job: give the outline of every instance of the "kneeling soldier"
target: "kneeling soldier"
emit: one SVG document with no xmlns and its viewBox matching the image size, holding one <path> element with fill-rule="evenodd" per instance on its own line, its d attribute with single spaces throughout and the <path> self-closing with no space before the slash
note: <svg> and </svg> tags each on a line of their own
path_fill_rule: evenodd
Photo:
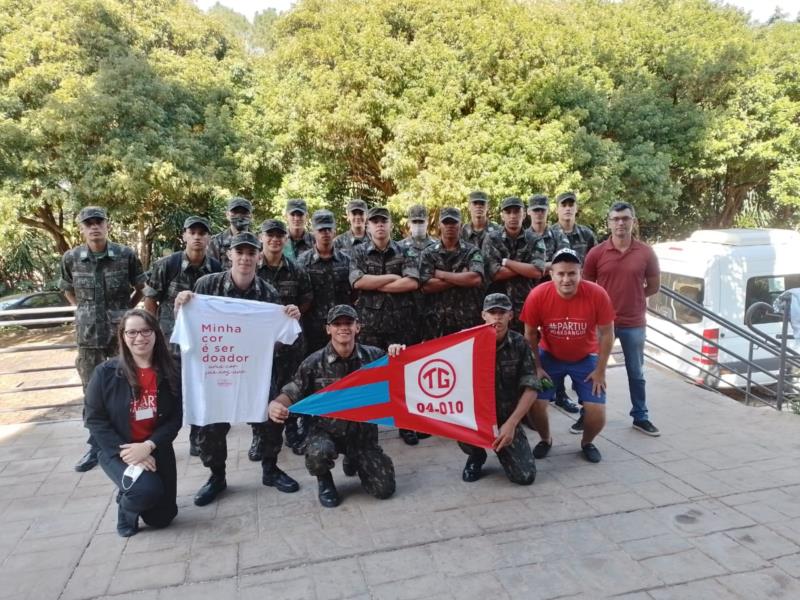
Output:
<svg viewBox="0 0 800 600">
<path fill-rule="evenodd" d="M 386 499 L 395 492 L 395 476 L 393 464 L 378 443 L 378 430 L 375 424 L 320 417 L 313 417 L 307 440 L 305 460 L 309 473 L 318 479 L 320 503 L 326 507 L 336 507 L 341 501 L 331 473 L 339 454 L 346 455 L 358 475 L 365 490 L 377 498 Z M 269 403 L 269 419 L 282 424 L 289 415 L 288 406 L 318 391 L 383 356 L 384 351 L 376 347 L 356 343 L 356 337 L 360 329 L 357 312 L 349 305 L 336 305 L 328 312 L 326 329 L 331 341 L 326 346 L 308 356 L 299 367 L 292 381 L 282 388 L 282 393 Z"/>
<path fill-rule="evenodd" d="M 500 431 L 493 444 L 493 448 L 509 480 L 520 485 L 529 485 L 533 483 L 536 475 L 535 461 L 530 446 L 520 423 L 531 407 L 541 389 L 536 373 L 530 349 L 522 335 L 508 329 L 514 313 L 511 301 L 505 294 L 495 293 L 485 297 L 482 315 L 485 323 L 494 326 L 496 332 L 495 387 L 497 421 Z M 486 450 L 459 441 L 459 446 L 469 457 L 463 470 L 462 479 L 467 482 L 477 481 L 481 475 L 481 469 L 487 458 Z"/>
</svg>

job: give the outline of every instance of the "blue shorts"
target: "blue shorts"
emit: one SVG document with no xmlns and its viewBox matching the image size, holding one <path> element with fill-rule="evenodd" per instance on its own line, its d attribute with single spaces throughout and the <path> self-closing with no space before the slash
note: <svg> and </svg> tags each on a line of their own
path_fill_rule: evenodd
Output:
<svg viewBox="0 0 800 600">
<path fill-rule="evenodd" d="M 598 397 L 592 393 L 592 381 L 584 381 L 597 365 L 597 355 L 591 354 L 579 361 L 575 362 L 560 361 L 547 352 L 540 349 L 540 359 L 542 368 L 546 371 L 555 385 L 552 389 L 538 393 L 538 399 L 549 400 L 553 399 L 559 383 L 563 383 L 565 376 L 570 376 L 575 390 L 581 403 L 587 403 L 606 404 L 606 395 L 604 390 Z"/>
</svg>

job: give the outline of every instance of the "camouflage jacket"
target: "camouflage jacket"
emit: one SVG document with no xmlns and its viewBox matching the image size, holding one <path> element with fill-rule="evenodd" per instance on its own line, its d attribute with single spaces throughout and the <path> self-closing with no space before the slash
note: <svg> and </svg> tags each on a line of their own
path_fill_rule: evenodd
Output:
<svg viewBox="0 0 800 600">
<path fill-rule="evenodd" d="M 546 262 L 551 262 L 553 256 L 557 250 L 570 247 L 570 243 L 566 236 L 562 232 L 558 232 L 553 229 L 553 227 L 548 226 L 541 235 L 530 229 L 535 238 L 544 241 L 546 252 Z"/>
<path fill-rule="evenodd" d="M 481 249 L 482 245 L 487 233 L 491 233 L 497 231 L 502 231 L 502 227 L 493 222 L 489 221 L 484 229 L 479 231 L 474 230 L 470 222 L 463 224 L 461 229 L 460 236 L 462 240 L 472 244 Z"/>
<path fill-rule="evenodd" d="M 170 263 L 175 259 L 170 256 L 159 259 L 153 266 L 148 274 L 147 284 L 144 289 L 144 295 L 158 302 L 158 317 L 160 326 L 165 337 L 169 341 L 175 322 L 174 300 L 181 291 L 193 290 L 195 284 L 200 277 L 213 273 L 221 272 L 221 264 L 215 259 L 206 255 L 202 264 L 198 267 L 191 264 L 184 251 L 180 251 L 181 258 L 177 272 L 170 273 Z"/>
<path fill-rule="evenodd" d="M 77 301 L 75 320 L 77 345 L 83 347 L 106 348 L 113 339 L 122 316 L 130 307 L 130 299 L 134 288 L 143 284 L 146 278 L 141 263 L 132 248 L 107 241 L 106 252 L 98 258 L 84 244 L 66 252 L 61 259 L 60 289 L 74 294 Z"/>
<path fill-rule="evenodd" d="M 566 237 L 569 243 L 569 247 L 577 253 L 583 263 L 589 250 L 597 244 L 597 238 L 591 228 L 576 223 L 571 233 L 566 233 L 558 223 L 551 228 L 555 233 L 560 234 Z"/>
<path fill-rule="evenodd" d="M 350 267 L 350 258 L 344 253 L 334 250 L 330 259 L 322 259 L 315 249 L 306 253 L 299 259 L 298 264 L 305 270 L 308 275 L 313 293 L 313 301 L 310 309 L 303 317 L 303 327 L 306 334 L 314 337 L 313 344 L 319 344 L 319 339 L 327 339 L 325 328 L 328 310 L 338 304 L 352 304 L 352 291 L 349 279 Z"/>
<path fill-rule="evenodd" d="M 351 257 L 353 248 L 370 240 L 367 233 L 362 237 L 358 238 L 353 235 L 352 231 L 348 231 L 339 235 L 335 238 L 333 243 L 334 249 L 339 251 Z"/>
<path fill-rule="evenodd" d="M 543 241 L 536 239 L 529 229 L 523 230 L 515 239 L 508 236 L 506 229 L 491 233 L 484 239 L 482 251 L 486 265 L 486 278 L 492 281 L 502 265 L 502 259 L 506 258 L 536 266 L 544 272 L 546 248 Z M 489 293 L 499 292 L 508 295 L 512 302 L 517 317 L 528 294 L 538 281 L 521 276 L 517 276 L 510 279 L 490 283 Z"/>
<path fill-rule="evenodd" d="M 287 236 L 287 243 L 285 244 L 283 252 L 286 257 L 296 260 L 305 252 L 314 248 L 314 239 L 312 234 L 308 232 L 304 232 L 301 238 L 294 240 L 291 236 Z"/>
<path fill-rule="evenodd" d="M 365 275 L 377 275 L 394 274 L 419 280 L 418 255 L 414 250 L 405 249 L 398 243 L 391 240 L 383 251 L 379 250 L 371 241 L 355 248 L 351 260 L 349 277 L 351 286 L 355 286 L 356 282 Z M 357 291 L 358 298 L 356 303 L 359 310 L 382 311 L 393 313 L 397 316 L 407 316 L 403 310 L 413 307 L 412 293 L 390 293 L 368 290 Z"/>
<path fill-rule="evenodd" d="M 506 336 L 496 348 L 495 367 L 495 388 L 496 410 L 498 425 L 504 423 L 516 409 L 520 396 L 526 387 L 538 392 L 542 390 L 535 368 L 530 348 L 522 335 L 516 332 L 509 330 Z"/>
<path fill-rule="evenodd" d="M 223 272 L 206 275 L 197 280 L 193 291 L 198 294 L 252 300 L 280 304 L 280 296 L 278 292 L 271 284 L 256 276 L 246 290 L 240 290 L 233 281 L 229 270 Z"/>
<path fill-rule="evenodd" d="M 227 253 L 230 248 L 231 241 L 234 235 L 231 231 L 230 227 L 226 227 L 223 231 L 211 237 L 207 250 L 207 255 L 215 259 L 221 263 L 223 271 L 231 268 L 231 263 Z"/>
<path fill-rule="evenodd" d="M 398 242 L 402 247 L 408 250 L 415 249 L 418 255 L 427 248 L 437 243 L 440 240 L 429 236 L 422 240 L 417 240 L 409 236 Z"/>
<path fill-rule="evenodd" d="M 430 323 L 424 324 L 431 330 L 425 336 L 427 340 L 458 331 L 481 323 L 481 313 L 485 287 L 482 283 L 480 287 L 461 287 L 455 286 L 438 293 L 425 294 L 428 301 Z M 446 250 L 440 241 L 423 251 L 420 260 L 420 283 L 425 284 L 433 278 L 436 270 L 447 271 L 453 273 L 468 271 L 478 273 L 481 277 L 482 282 L 485 281 L 485 271 L 483 258 L 479 249 L 470 243 L 459 240 L 457 249 L 450 251 Z"/>
</svg>

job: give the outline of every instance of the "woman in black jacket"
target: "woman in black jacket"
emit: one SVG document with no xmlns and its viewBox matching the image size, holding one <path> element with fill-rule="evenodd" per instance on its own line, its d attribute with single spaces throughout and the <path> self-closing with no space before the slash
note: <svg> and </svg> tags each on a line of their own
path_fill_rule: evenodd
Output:
<svg viewBox="0 0 800 600">
<path fill-rule="evenodd" d="M 155 318 L 145 310 L 133 309 L 124 315 L 117 331 L 120 355 L 97 366 L 87 387 L 85 424 L 100 447 L 99 461 L 102 468 L 119 489 L 117 500 L 119 504 L 117 530 L 120 536 L 128 537 L 137 533 L 139 516 L 150 526 L 158 528 L 168 526 L 177 514 L 176 495 L 176 462 L 172 444 L 182 424 L 182 407 L 179 382 L 176 370 L 163 335 Z"/>
</svg>

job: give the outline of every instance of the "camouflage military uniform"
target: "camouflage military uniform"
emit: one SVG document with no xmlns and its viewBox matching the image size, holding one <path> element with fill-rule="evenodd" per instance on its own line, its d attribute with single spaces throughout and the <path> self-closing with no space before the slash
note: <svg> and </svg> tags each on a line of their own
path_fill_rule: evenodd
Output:
<svg viewBox="0 0 800 600">
<path fill-rule="evenodd" d="M 362 343 L 386 349 L 390 343 L 412 344 L 418 335 L 413 324 L 415 309 L 412 293 L 391 293 L 368 290 L 357 290 L 358 296 L 356 307 L 359 312 L 362 329 L 358 337 Z M 365 275 L 377 275 L 394 274 L 419 280 L 418 257 L 405 250 L 397 242 L 391 241 L 382 252 L 370 241 L 355 248 L 350 267 L 350 282 L 352 286 Z"/>
<path fill-rule="evenodd" d="M 351 230 L 334 237 L 333 245 L 334 249 L 339 251 L 351 257 L 353 248 L 370 240 L 367 234 L 365 232 L 364 236 L 359 238 L 355 237 Z"/>
<path fill-rule="evenodd" d="M 76 366 L 85 390 L 96 365 L 117 353 L 116 339 L 117 327 L 123 315 L 130 307 L 131 294 L 135 287 L 144 283 L 146 278 L 139 259 L 131 248 L 107 241 L 106 251 L 100 256 L 95 256 L 85 244 L 66 252 L 62 258 L 60 289 L 74 294 L 77 301 L 75 319 L 78 354 Z"/>
<path fill-rule="evenodd" d="M 395 490 L 395 475 L 392 461 L 383 451 L 378 442 L 378 430 L 375 424 L 319 417 L 313 417 L 308 436 L 305 463 L 310 474 L 318 477 L 327 475 L 332 469 L 339 454 L 346 455 L 356 466 L 362 485 L 367 492 L 378 498 L 388 498 Z M 341 358 L 330 344 L 308 356 L 299 367 L 292 381 L 282 388 L 282 392 L 288 396 L 293 403 L 316 392 L 367 364 L 383 356 L 384 352 L 376 347 L 366 346 L 357 343 L 351 357 Z"/>
<path fill-rule="evenodd" d="M 480 324 L 484 290 L 484 285 L 477 287 L 461 287 L 455 286 L 441 292 L 426 295 L 430 309 L 430 321 L 426 325 L 428 330 L 422 334 L 424 339 L 432 339 Z M 459 240 L 459 246 L 453 251 L 446 250 L 440 241 L 423 251 L 421 256 L 420 275 L 421 284 L 427 283 L 434 275 L 435 270 L 458 273 L 466 270 L 480 274 L 483 281 L 485 275 L 484 262 L 480 250 L 472 244 Z"/>
<path fill-rule="evenodd" d="M 597 244 L 597 239 L 593 231 L 588 227 L 583 225 L 575 224 L 572 232 L 568 233 L 564 232 L 562 228 L 559 224 L 554 224 L 551 229 L 554 233 L 563 235 L 569 241 L 569 247 L 577 253 L 583 263 L 588 252 L 591 248 Z"/>
<path fill-rule="evenodd" d="M 229 271 L 202 276 L 196 283 L 194 289 L 195 293 L 207 295 L 252 300 L 280 304 L 279 292 L 270 284 L 256 276 L 247 290 L 241 290 L 234 284 Z M 197 438 L 202 464 L 213 471 L 224 470 L 227 454 L 226 436 L 230 429 L 230 423 L 215 423 L 201 427 Z M 274 462 L 283 444 L 283 425 L 268 420 L 264 429 L 264 449 L 262 464 Z M 274 394 L 274 388 L 270 393 L 271 398 Z M 273 380 L 275 370 L 273 365 Z"/>
<path fill-rule="evenodd" d="M 287 243 L 285 244 L 283 252 L 286 257 L 296 260 L 305 252 L 314 248 L 314 239 L 312 234 L 308 232 L 304 232 L 302 236 L 298 239 L 293 239 L 290 234 L 287 237 Z"/>
<path fill-rule="evenodd" d="M 350 269 L 350 258 L 344 253 L 334 250 L 330 259 L 322 259 L 316 250 L 306 253 L 299 259 L 298 263 L 308 274 L 313 292 L 313 300 L 310 310 L 304 315 L 302 320 L 307 353 L 313 352 L 323 347 L 327 342 L 326 324 L 328 311 L 334 306 L 340 304 L 352 304 L 352 290 L 349 279 Z"/>
<path fill-rule="evenodd" d="M 200 266 L 193 266 L 183 251 L 176 253 L 181 255 L 179 268 L 175 273 L 170 273 L 170 265 L 174 260 L 173 255 L 159 259 L 153 266 L 148 276 L 147 284 L 144 289 L 144 295 L 157 301 L 159 306 L 158 313 L 159 324 L 166 339 L 169 340 L 173 330 L 176 317 L 174 307 L 174 300 L 180 292 L 187 290 L 192 291 L 198 279 L 204 275 L 221 272 L 222 266 L 217 260 L 207 255 Z"/>
<path fill-rule="evenodd" d="M 482 250 L 486 266 L 487 279 L 491 281 L 502 266 L 502 259 L 506 258 L 536 266 L 544 272 L 546 248 L 543 241 L 539 240 L 527 229 L 522 231 L 516 238 L 511 238 L 503 228 L 502 230 L 490 233 L 484 240 Z M 526 298 L 537 282 L 522 276 L 517 276 L 510 279 L 491 283 L 489 287 L 489 293 L 504 293 L 511 299 L 514 310 L 514 318 L 511 324 L 512 329 L 522 332 L 524 328 L 518 318 Z"/>
<path fill-rule="evenodd" d="M 414 329 L 414 338 L 409 340 L 412 343 L 418 343 L 425 339 L 432 339 L 429 334 L 431 319 L 432 321 L 432 307 L 428 297 L 419 289 L 412 292 L 415 310 L 415 314 L 413 319 Z M 428 236 L 422 240 L 417 240 L 410 236 L 398 242 L 410 255 L 416 257 L 419 271 L 422 252 L 426 249 L 438 243 L 438 239 Z"/>
<path fill-rule="evenodd" d="M 460 237 L 463 241 L 473 244 L 480 249 L 487 234 L 497 231 L 502 231 L 502 227 L 495 223 L 490 221 L 483 230 L 478 231 L 474 230 L 470 222 L 465 223 L 461 228 Z"/>
<path fill-rule="evenodd" d="M 231 262 L 228 256 L 228 250 L 230 250 L 231 240 L 235 234 L 231 232 L 230 226 L 226 229 L 210 238 L 209 244 L 207 250 L 207 255 L 215 259 L 221 263 L 223 271 L 231 268 Z"/>
<path fill-rule="evenodd" d="M 495 394 L 497 423 L 499 427 L 512 415 L 525 388 L 541 391 L 541 386 L 535 375 L 535 369 L 531 352 L 523 336 L 510 330 L 504 340 L 497 346 L 495 364 Z M 521 425 L 517 425 L 515 432 L 513 443 L 496 453 L 501 464 L 509 480 L 515 483 L 526 485 L 533 483 L 536 474 L 535 461 L 529 444 Z M 461 449 L 482 465 L 487 456 L 485 449 L 459 442 Z"/>
<path fill-rule="evenodd" d="M 556 251 L 562 248 L 570 248 L 570 243 L 566 236 L 561 232 L 555 231 L 553 227 L 547 226 L 542 234 L 538 234 L 532 229 L 529 230 L 537 240 L 542 240 L 544 243 L 546 251 L 546 261 L 548 262 L 552 261 L 552 258 Z"/>
</svg>

